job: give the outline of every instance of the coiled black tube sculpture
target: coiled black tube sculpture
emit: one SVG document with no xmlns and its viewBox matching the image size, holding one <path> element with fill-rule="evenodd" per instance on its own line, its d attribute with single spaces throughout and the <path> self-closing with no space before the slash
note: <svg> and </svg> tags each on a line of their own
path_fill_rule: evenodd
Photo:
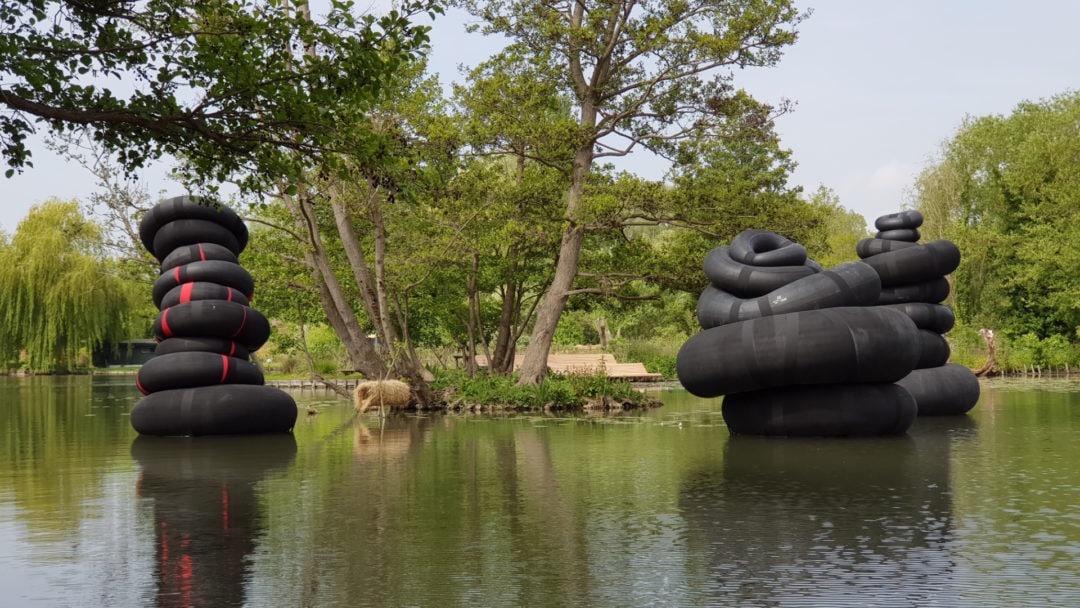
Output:
<svg viewBox="0 0 1080 608">
<path fill-rule="evenodd" d="M 248 242 L 248 230 L 237 213 L 217 202 L 196 197 L 182 196 L 165 200 L 146 213 L 140 224 L 140 241 L 161 263 L 161 274 L 153 286 L 153 300 L 160 310 L 152 331 L 159 342 L 154 357 L 137 372 L 136 384 L 145 395 L 131 411 L 131 425 L 142 435 L 206 435 L 279 433 L 291 431 L 297 417 L 297 406 L 289 394 L 265 385 L 261 370 L 249 361 L 250 353 L 262 346 L 271 334 L 268 320 L 248 304 L 254 290 L 254 280 L 236 261 Z"/>
<path fill-rule="evenodd" d="M 939 240 L 920 245 L 906 237 L 910 232 L 917 233 L 924 217 L 918 211 L 910 210 L 877 218 L 874 225 L 880 231 L 875 238 L 861 240 L 856 247 L 858 255 L 879 274 L 883 287 L 878 303 L 905 312 L 920 329 L 923 353 L 913 372 L 896 382 L 914 396 L 920 416 L 964 415 L 977 403 L 981 388 L 975 375 L 965 367 L 948 363 L 949 347 L 943 336 L 954 324 L 955 318 L 951 309 L 942 303 L 951 291 L 945 276 L 955 270 L 960 261 L 960 252 L 951 241 Z M 900 232 L 904 238 L 895 238 Z"/>
<path fill-rule="evenodd" d="M 697 316 L 703 331 L 687 340 L 678 353 L 677 366 L 678 379 L 689 392 L 702 397 L 724 396 L 721 412 L 732 434 L 767 435 L 868 436 L 905 433 L 918 414 L 965 413 L 978 398 L 978 382 L 966 368 L 947 364 L 950 348 L 942 335 L 956 322 L 950 308 L 941 304 L 950 291 L 945 276 L 957 268 L 961 254 L 949 240 L 917 244 L 922 217 L 916 210 L 878 218 L 878 238 L 862 240 L 856 249 L 862 261 L 844 263 L 827 270 L 807 258 L 805 247 L 764 230 L 748 230 L 707 254 L 703 269 L 711 282 L 698 299 Z"/>
<path fill-rule="evenodd" d="M 677 361 L 678 378 L 689 392 L 702 397 L 725 395 L 721 414 L 734 434 L 858 436 L 904 433 L 916 417 L 915 402 L 909 393 L 893 383 L 911 373 L 920 358 L 919 330 L 911 319 L 899 310 L 874 306 L 881 295 L 881 280 L 874 268 L 862 262 L 849 262 L 826 270 L 808 258 L 804 247 L 772 233 L 755 229 L 738 234 L 729 247 L 719 247 L 707 255 L 704 269 L 711 283 L 699 299 L 697 315 L 704 331 L 690 338 L 680 350 Z"/>
</svg>

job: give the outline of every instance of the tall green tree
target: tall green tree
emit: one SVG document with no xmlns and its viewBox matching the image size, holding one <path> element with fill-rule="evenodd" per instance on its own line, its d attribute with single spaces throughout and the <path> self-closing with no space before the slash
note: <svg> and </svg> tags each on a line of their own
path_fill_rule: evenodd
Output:
<svg viewBox="0 0 1080 608">
<path fill-rule="evenodd" d="M 824 216 L 819 237 L 807 243 L 808 251 L 811 257 L 827 268 L 831 267 L 843 262 L 857 260 L 856 248 L 859 241 L 870 236 L 865 217 L 842 206 L 838 195 L 830 188 L 822 185 L 809 196 L 808 203 Z"/>
<path fill-rule="evenodd" d="M 433 192 L 441 188 L 445 175 L 454 173 L 457 160 L 453 138 L 442 128 L 441 89 L 435 79 L 425 76 L 421 61 L 406 65 L 386 87 L 384 98 L 376 105 L 353 109 L 349 120 L 338 126 L 338 152 L 324 155 L 292 192 L 283 181 L 276 194 L 288 214 L 289 228 L 299 244 L 302 259 L 328 321 L 344 344 L 354 368 L 371 378 L 398 377 L 410 380 L 420 399 L 432 398 L 424 380 L 430 376 L 418 358 L 409 328 L 412 322 L 409 295 L 431 276 L 425 269 L 440 262 L 429 247 L 417 247 L 408 239 L 430 229 L 432 216 L 425 211 Z"/>
<path fill-rule="evenodd" d="M 1 3 L 0 78 L 0 150 L 9 167 L 7 175 L 31 165 L 27 136 L 39 128 L 55 133 L 84 130 L 105 149 L 115 153 L 126 170 L 138 169 L 149 159 L 168 154 L 188 160 L 193 174 L 218 183 L 237 175 L 245 186 L 255 187 L 282 177 L 300 178 L 308 156 L 333 148 L 342 108 L 369 105 L 399 65 L 425 45 L 427 28 L 411 22 L 416 14 L 438 10 L 430 0 L 409 0 L 380 16 L 356 14 L 352 2 L 331 2 L 324 17 L 315 20 L 304 0 L 230 0 L 211 2 L 152 0 L 145 2 L 71 2 L 56 0 L 15 0 Z"/>
<path fill-rule="evenodd" d="M 118 277 L 116 267 L 102 256 L 102 228 L 82 217 L 76 202 L 52 200 L 33 208 L 17 228 L 9 246 L 0 245 L 0 318 L 4 329 L 0 333 L 0 359 L 12 362 L 24 351 L 26 366 L 33 371 L 49 371 L 72 367 L 80 349 L 89 350 L 145 333 L 145 328 L 135 331 L 141 286 Z"/>
<path fill-rule="evenodd" d="M 461 229 L 473 259 L 462 260 L 469 307 L 463 322 L 466 360 L 472 361 L 478 349 L 487 357 L 489 371 L 506 374 L 513 371 L 518 341 L 531 324 L 537 307 L 552 278 L 555 253 L 559 241 L 562 189 L 571 172 L 570 159 L 578 127 L 571 111 L 571 100 L 525 57 L 510 53 L 493 57 L 471 70 L 464 84 L 455 86 L 454 94 L 465 153 L 469 159 L 438 206 Z M 485 319 L 483 303 L 491 301 L 498 307 L 498 319 Z"/>
<path fill-rule="evenodd" d="M 649 271 L 651 281 L 666 290 L 683 291 L 697 296 L 708 282 L 701 269 L 702 260 L 710 249 L 726 244 L 741 231 L 753 228 L 767 228 L 814 249 L 823 243 L 823 215 L 801 197 L 801 188 L 789 185 L 790 174 L 796 168 L 790 151 L 782 147 L 764 108 L 745 97 L 743 112 L 730 117 L 712 130 L 681 142 L 677 149 L 664 196 L 656 196 L 644 223 L 660 224 L 650 232 L 653 251 L 643 257 L 643 264 Z"/>
<path fill-rule="evenodd" d="M 704 129 L 726 114 L 735 95 L 733 68 L 774 65 L 779 59 L 782 49 L 796 40 L 794 27 L 803 18 L 788 0 L 673 2 L 665 0 L 459 0 L 459 5 L 483 21 L 480 31 L 509 37 L 511 43 L 501 54 L 528 58 L 537 72 L 573 100 L 579 130 L 570 159 L 570 177 L 564 198 L 563 228 L 554 279 L 540 306 L 521 370 L 520 383 L 535 383 L 546 374 L 546 362 L 558 320 L 575 285 L 588 216 L 585 190 L 597 159 L 628 154 L 640 146 L 666 152 L 672 143 Z"/>
<path fill-rule="evenodd" d="M 915 203 L 926 218 L 924 232 L 928 238 L 954 239 L 962 252 L 962 263 L 952 277 L 958 318 L 971 324 L 1021 335 L 1031 332 L 1043 338 L 1056 334 L 1074 337 L 1080 325 L 1080 219 L 1080 132 L 1080 93 L 1068 93 L 1040 101 L 1020 103 L 1009 116 L 997 115 L 965 119 L 955 136 L 943 145 L 941 160 L 921 173 L 915 186 Z"/>
</svg>

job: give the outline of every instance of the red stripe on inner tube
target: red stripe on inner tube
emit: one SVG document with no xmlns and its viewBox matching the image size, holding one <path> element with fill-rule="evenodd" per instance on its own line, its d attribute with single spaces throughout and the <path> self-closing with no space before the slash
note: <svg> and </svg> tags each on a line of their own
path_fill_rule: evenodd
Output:
<svg viewBox="0 0 1080 608">
<path fill-rule="evenodd" d="M 182 283 L 181 274 L 181 266 L 177 266 L 174 270 L 174 280 L 175 280 L 177 284 Z"/>
<path fill-rule="evenodd" d="M 224 384 L 227 378 L 229 369 L 229 361 L 227 355 L 221 355 L 222 360 L 223 364 L 223 370 L 219 384 Z"/>
<path fill-rule="evenodd" d="M 243 329 L 246 323 L 247 311 L 246 313 L 248 307 L 245 306 L 243 312 L 243 318 L 239 328 L 230 336 L 234 338 L 239 335 Z"/>
<path fill-rule="evenodd" d="M 206 256 L 201 243 L 198 244 L 198 249 L 200 256 L 201 261 L 206 261 Z"/>
<path fill-rule="evenodd" d="M 162 311 L 161 321 L 161 325 L 163 333 L 168 337 L 172 337 L 172 331 L 169 327 L 167 321 L 167 315 L 170 308 L 166 308 L 166 309 Z"/>
<path fill-rule="evenodd" d="M 193 290 L 194 283 L 192 282 L 183 284 L 180 297 L 180 303 L 186 303 L 190 302 Z"/>
</svg>

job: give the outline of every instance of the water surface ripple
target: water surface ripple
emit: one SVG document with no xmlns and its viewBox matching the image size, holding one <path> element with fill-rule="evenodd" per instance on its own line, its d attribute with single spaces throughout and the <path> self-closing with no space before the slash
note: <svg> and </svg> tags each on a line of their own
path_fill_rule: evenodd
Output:
<svg viewBox="0 0 1080 608">
<path fill-rule="evenodd" d="M 313 404 L 321 414 L 300 419 L 293 435 L 256 438 L 153 439 L 136 437 L 126 415 L 139 396 L 129 378 L 0 378 L 0 604 L 6 607 L 267 606 L 755 606 L 770 607 L 919 606 L 1079 606 L 1080 593 L 1080 383 L 1069 381 L 989 381 L 971 415 L 953 419 L 920 419 L 905 437 L 870 440 L 779 440 L 728 436 L 716 400 L 699 400 L 679 390 L 662 391 L 663 409 L 617 416 L 515 417 L 414 416 L 387 420 L 354 417 L 348 403 L 325 395 L 295 393 L 302 409 Z"/>
</svg>

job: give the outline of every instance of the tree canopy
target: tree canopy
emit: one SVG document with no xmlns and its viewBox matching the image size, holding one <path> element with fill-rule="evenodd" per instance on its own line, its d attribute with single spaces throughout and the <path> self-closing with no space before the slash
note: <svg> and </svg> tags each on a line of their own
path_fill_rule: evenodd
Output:
<svg viewBox="0 0 1080 608">
<path fill-rule="evenodd" d="M 1018 335 L 1031 332 L 1042 338 L 1057 334 L 1075 338 L 1080 319 L 1080 215 L 1080 133 L 1080 93 L 1068 93 L 1041 101 L 1020 103 L 1009 116 L 968 117 L 954 137 L 943 145 L 941 160 L 921 173 L 916 185 L 915 202 L 926 218 L 926 238 L 952 238 L 964 253 L 961 265 L 953 275 L 957 314 L 961 320 Z"/>
<path fill-rule="evenodd" d="M 584 238 L 596 213 L 588 205 L 587 186 L 596 160 L 629 154 L 640 147 L 673 156 L 682 140 L 708 133 L 723 138 L 723 129 L 735 116 L 758 126 L 768 126 L 771 110 L 734 86 L 734 69 L 776 64 L 784 48 L 796 40 L 795 28 L 803 17 L 788 0 L 673 2 L 665 0 L 460 0 L 456 3 L 481 20 L 479 31 L 509 37 L 510 43 L 491 63 L 504 66 L 527 64 L 530 73 L 547 85 L 534 88 L 559 92 L 572 102 L 577 131 L 563 163 L 569 168 L 565 199 L 564 223 L 554 277 L 539 307 L 520 375 L 521 383 L 536 383 L 546 372 L 546 361 L 558 321 L 575 286 Z"/>
<path fill-rule="evenodd" d="M 305 1 L 228 0 L 219 2 L 191 2 L 184 0 L 150 0 L 146 2 L 73 2 L 54 0 L 19 0 L 0 3 L 0 20 L 5 34 L 0 40 L 0 147 L 10 175 L 32 164 L 26 137 L 40 127 L 55 133 L 85 129 L 98 144 L 115 153 L 128 171 L 141 167 L 147 160 L 168 154 L 188 160 L 193 174 L 218 183 L 239 174 L 246 185 L 256 186 L 264 179 L 299 175 L 298 157 L 332 148 L 344 112 L 368 106 L 398 67 L 427 43 L 427 27 L 411 23 L 415 14 L 439 10 L 431 0 L 409 0 L 382 15 L 355 15 L 352 1 L 332 1 L 327 14 L 316 21 Z"/>
</svg>

